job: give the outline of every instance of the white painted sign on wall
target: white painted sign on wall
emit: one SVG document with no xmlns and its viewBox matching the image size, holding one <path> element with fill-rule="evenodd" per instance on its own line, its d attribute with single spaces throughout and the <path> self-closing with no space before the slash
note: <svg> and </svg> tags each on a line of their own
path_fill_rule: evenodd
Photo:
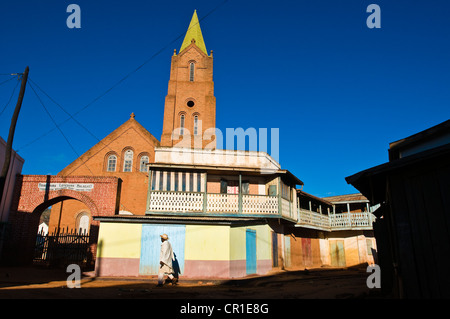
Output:
<svg viewBox="0 0 450 319">
<path fill-rule="evenodd" d="M 50 183 L 48 186 L 48 190 L 52 191 L 57 190 L 65 190 L 84 191 L 92 191 L 94 187 L 94 184 L 90 183 Z M 40 183 L 39 182 L 38 187 L 40 191 L 45 191 L 47 188 L 47 183 Z"/>
</svg>

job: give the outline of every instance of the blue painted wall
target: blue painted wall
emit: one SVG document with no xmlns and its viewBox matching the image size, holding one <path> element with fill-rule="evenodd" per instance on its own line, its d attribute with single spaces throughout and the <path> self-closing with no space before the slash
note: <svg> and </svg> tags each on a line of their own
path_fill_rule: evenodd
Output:
<svg viewBox="0 0 450 319">
<path fill-rule="evenodd" d="M 185 225 L 143 225 L 142 227 L 141 246 L 141 250 L 139 270 L 139 275 L 157 275 L 159 268 L 159 260 L 161 244 L 160 234 L 161 235 L 165 233 L 169 236 L 169 241 L 172 246 L 176 260 L 173 264 L 175 271 L 182 275 L 184 271 L 185 238 Z"/>
</svg>

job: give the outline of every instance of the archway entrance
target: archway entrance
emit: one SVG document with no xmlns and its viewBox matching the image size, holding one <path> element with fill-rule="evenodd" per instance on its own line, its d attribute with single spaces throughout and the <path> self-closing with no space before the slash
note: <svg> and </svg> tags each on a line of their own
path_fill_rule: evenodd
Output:
<svg viewBox="0 0 450 319">
<path fill-rule="evenodd" d="M 86 208 L 85 214 L 80 214 L 77 222 L 87 227 L 84 215 L 97 216 L 111 216 L 119 212 L 119 199 L 120 179 L 116 177 L 98 177 L 72 176 L 68 177 L 45 175 L 19 175 L 16 185 L 15 196 L 9 218 L 9 231 L 5 243 L 2 256 L 3 264 L 20 265 L 30 264 L 33 260 L 35 252 L 37 232 L 41 215 L 49 206 L 59 205 L 68 199 L 83 203 Z M 89 247 L 91 254 L 95 257 L 98 234 L 98 221 L 89 218 Z"/>
<path fill-rule="evenodd" d="M 43 208 L 41 204 L 33 214 L 40 216 L 33 258 L 33 265 L 65 267 L 70 264 L 79 264 L 84 270 L 93 269 L 95 258 L 95 251 L 91 251 L 90 246 L 96 242 L 91 242 L 90 231 L 97 233 L 99 229 L 94 225 L 90 226 L 91 218 L 89 208 L 79 200 L 60 197 L 51 201 L 61 200 L 50 207 Z M 63 206 L 68 208 L 63 212 Z"/>
</svg>

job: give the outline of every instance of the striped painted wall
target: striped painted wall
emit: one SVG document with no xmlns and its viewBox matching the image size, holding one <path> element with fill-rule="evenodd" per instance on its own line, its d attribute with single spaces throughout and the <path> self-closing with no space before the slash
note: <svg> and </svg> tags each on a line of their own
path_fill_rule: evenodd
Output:
<svg viewBox="0 0 450 319">
<path fill-rule="evenodd" d="M 163 225 L 102 222 L 100 226 L 97 254 L 96 271 L 98 276 L 141 276 L 156 275 L 159 262 L 160 234 L 168 233 L 176 258 L 176 264 L 180 277 L 193 278 L 227 278 L 242 277 L 248 274 L 248 262 L 255 262 L 256 274 L 264 274 L 272 269 L 271 244 L 271 232 L 269 226 L 235 227 L 216 225 Z M 255 235 L 253 246 L 248 246 L 247 230 L 251 230 Z M 247 251 L 249 247 L 254 247 L 254 260 L 248 260 Z"/>
<path fill-rule="evenodd" d="M 102 223 L 100 225 L 97 249 L 96 272 L 97 276 L 137 276 L 139 273 L 139 267 L 141 251 L 141 244 L 142 224 L 126 223 Z"/>
</svg>

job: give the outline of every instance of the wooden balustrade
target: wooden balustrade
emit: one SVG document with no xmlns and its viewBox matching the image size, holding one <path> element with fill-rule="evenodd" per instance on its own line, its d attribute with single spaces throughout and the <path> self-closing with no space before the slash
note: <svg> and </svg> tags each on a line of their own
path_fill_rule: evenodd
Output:
<svg viewBox="0 0 450 319">
<path fill-rule="evenodd" d="M 331 231 L 353 229 L 372 229 L 372 223 L 375 218 L 371 213 L 365 212 L 356 212 L 336 214 L 323 214 L 304 209 L 295 208 L 291 202 L 278 196 L 225 194 L 194 192 L 152 191 L 150 194 L 148 211 L 159 213 L 163 212 L 178 213 L 195 213 L 218 214 L 247 215 L 257 215 L 280 216 L 293 219 L 296 213 L 298 221 L 297 225 L 320 230 Z"/>
</svg>

